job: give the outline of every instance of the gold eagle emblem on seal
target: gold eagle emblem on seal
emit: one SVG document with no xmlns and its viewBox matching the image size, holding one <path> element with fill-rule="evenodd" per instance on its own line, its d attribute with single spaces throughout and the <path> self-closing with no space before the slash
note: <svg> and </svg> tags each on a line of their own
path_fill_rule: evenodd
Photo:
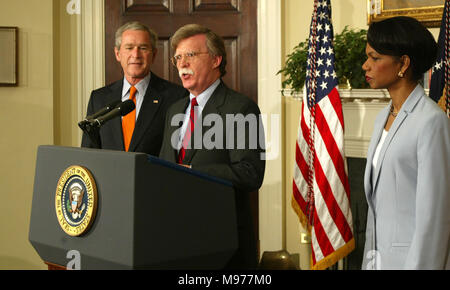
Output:
<svg viewBox="0 0 450 290">
<path fill-rule="evenodd" d="M 87 232 L 95 219 L 97 208 L 97 189 L 95 181 L 90 171 L 82 166 L 74 165 L 67 168 L 61 175 L 57 184 L 55 199 L 55 208 L 58 221 L 63 231 L 71 236 L 79 236 Z"/>
</svg>

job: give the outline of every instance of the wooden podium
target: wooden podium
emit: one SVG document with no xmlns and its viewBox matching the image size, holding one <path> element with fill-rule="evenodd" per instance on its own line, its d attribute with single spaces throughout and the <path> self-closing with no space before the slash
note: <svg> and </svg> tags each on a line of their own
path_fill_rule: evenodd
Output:
<svg viewBox="0 0 450 290">
<path fill-rule="evenodd" d="M 48 266 L 48 270 L 67 270 L 67 268 L 60 265 L 58 265 L 48 262 L 43 262 Z"/>
<path fill-rule="evenodd" d="M 238 246 L 235 197 L 234 189 L 230 183 L 142 153 L 132 153 L 117 151 L 51 146 L 38 147 L 29 235 L 29 241 L 50 269 L 64 269 L 68 262 L 66 256 L 69 251 L 76 250 L 81 254 L 81 269 L 222 269 L 235 252 Z M 73 188 L 72 184 L 60 185 L 61 180 L 76 180 L 78 176 L 62 176 L 66 169 L 75 165 L 84 168 L 91 173 L 97 192 L 96 210 L 90 224 L 80 236 L 69 235 L 61 225 L 64 216 L 76 216 L 78 204 L 71 197 L 86 190 L 70 192 L 70 201 L 64 201 L 58 210 L 58 202 L 66 193 L 61 194 L 61 189 Z M 88 198 L 85 192 L 82 199 Z"/>
</svg>

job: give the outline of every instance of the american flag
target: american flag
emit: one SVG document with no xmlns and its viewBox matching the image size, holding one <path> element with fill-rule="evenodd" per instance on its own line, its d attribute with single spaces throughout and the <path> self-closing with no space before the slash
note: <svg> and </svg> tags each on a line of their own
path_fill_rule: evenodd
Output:
<svg viewBox="0 0 450 290">
<path fill-rule="evenodd" d="M 298 215 L 303 226 L 311 235 L 312 264 L 310 269 L 324 269 L 331 266 L 344 257 L 354 249 L 353 224 L 350 203 L 350 192 L 347 174 L 347 166 L 344 151 L 344 123 L 342 106 L 337 88 L 338 82 L 334 68 L 333 29 L 331 22 L 331 7 L 330 0 L 315 0 L 310 32 L 306 84 L 306 93 L 303 97 L 301 118 L 296 146 L 296 159 L 294 171 L 292 206 Z"/>
<path fill-rule="evenodd" d="M 450 1 L 446 0 L 445 3 L 439 36 L 438 40 L 439 54 L 436 62 L 432 68 L 432 74 L 430 86 L 430 97 L 437 102 L 441 103 L 447 113 L 447 116 L 450 117 L 450 91 L 449 87 L 450 83 Z M 448 88 L 445 91 L 444 88 Z M 445 92 L 443 96 L 443 91 Z"/>
</svg>

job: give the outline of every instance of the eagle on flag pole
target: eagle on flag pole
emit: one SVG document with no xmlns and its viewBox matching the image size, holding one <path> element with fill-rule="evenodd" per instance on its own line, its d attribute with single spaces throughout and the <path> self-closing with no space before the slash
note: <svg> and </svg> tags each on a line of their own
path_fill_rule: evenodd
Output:
<svg viewBox="0 0 450 290">
<path fill-rule="evenodd" d="M 306 93 L 303 97 L 296 149 L 293 184 L 292 207 L 299 217 L 301 224 L 311 235 L 311 269 L 315 270 L 326 269 L 349 254 L 355 247 L 352 215 L 350 205 L 350 188 L 348 180 L 347 165 L 344 150 L 344 121 L 341 100 L 337 89 L 338 83 L 337 76 L 334 68 L 333 27 L 331 23 L 331 5 L 330 0 L 314 0 L 314 7 L 310 31 L 306 82 Z"/>
</svg>

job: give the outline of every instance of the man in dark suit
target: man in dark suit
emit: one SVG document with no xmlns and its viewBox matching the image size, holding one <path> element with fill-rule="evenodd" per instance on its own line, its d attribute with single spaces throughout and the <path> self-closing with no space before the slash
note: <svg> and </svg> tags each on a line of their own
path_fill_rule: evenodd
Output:
<svg viewBox="0 0 450 290">
<path fill-rule="evenodd" d="M 157 52 L 156 46 L 157 34 L 139 22 L 128 22 L 116 31 L 115 55 L 123 70 L 124 78 L 102 88 L 92 91 L 87 110 L 87 115 L 91 115 L 114 101 L 123 101 L 132 98 L 136 105 L 136 109 L 126 116 L 114 119 L 106 123 L 94 134 L 83 134 L 82 141 L 82 147 L 98 148 L 114 150 L 121 150 L 133 152 L 141 152 L 158 156 L 162 141 L 164 125 L 163 121 L 167 110 L 169 106 L 186 95 L 188 91 L 179 86 L 162 79 L 150 71 L 150 67 L 153 63 Z M 125 125 L 126 119 L 131 128 Z"/>
<path fill-rule="evenodd" d="M 226 72 L 226 53 L 223 40 L 208 28 L 195 24 L 182 26 L 173 36 L 171 45 L 175 52 L 172 62 L 177 68 L 184 87 L 190 92 L 190 96 L 176 102 L 169 108 L 166 118 L 164 137 L 160 158 L 230 181 L 235 189 L 236 197 L 239 249 L 226 266 L 227 269 L 247 269 L 256 268 L 258 259 L 249 198 L 249 193 L 258 189 L 261 185 L 264 177 L 265 161 L 263 157 L 264 137 L 258 105 L 245 96 L 228 88 L 220 79 Z"/>
</svg>

